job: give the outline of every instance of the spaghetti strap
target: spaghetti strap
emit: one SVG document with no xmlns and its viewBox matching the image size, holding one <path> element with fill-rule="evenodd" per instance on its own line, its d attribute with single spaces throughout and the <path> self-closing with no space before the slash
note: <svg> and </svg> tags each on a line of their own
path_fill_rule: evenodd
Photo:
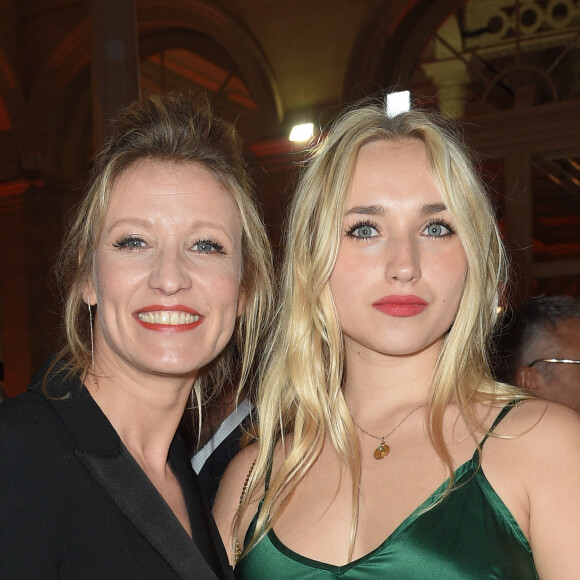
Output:
<svg viewBox="0 0 580 580">
<path fill-rule="evenodd" d="M 481 449 L 486 441 L 490 434 L 505 417 L 509 412 L 512 409 L 523 399 L 518 398 L 514 399 L 505 405 L 495 419 L 493 423 L 480 443 L 479 448 Z"/>
<path fill-rule="evenodd" d="M 274 455 L 272 451 L 269 456 L 264 481 L 264 496 L 267 491 L 268 491 L 269 487 L 270 479 L 272 474 L 273 466 L 273 461 Z"/>
<path fill-rule="evenodd" d="M 269 454 L 264 481 L 264 493 L 258 505 L 257 515 L 259 514 L 262 508 L 264 500 L 269 488 L 270 479 L 272 474 L 273 466 L 274 455 L 273 451 Z"/>
</svg>

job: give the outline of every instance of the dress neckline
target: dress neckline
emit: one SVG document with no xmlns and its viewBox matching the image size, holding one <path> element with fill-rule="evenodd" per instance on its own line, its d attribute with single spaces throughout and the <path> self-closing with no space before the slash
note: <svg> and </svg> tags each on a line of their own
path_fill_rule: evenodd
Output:
<svg viewBox="0 0 580 580">
<path fill-rule="evenodd" d="M 375 548 L 366 554 L 344 565 L 335 565 L 316 560 L 302 555 L 294 551 L 283 543 L 272 528 L 268 531 L 267 536 L 276 549 L 291 559 L 310 567 L 324 569 L 339 575 L 371 558 L 394 541 L 440 499 L 449 485 L 450 478 L 448 478 L 439 486 L 416 508 Z M 489 435 L 513 407 L 517 405 L 520 399 L 515 399 L 506 404 L 497 415 L 491 426 L 476 449 L 472 457 L 459 466 L 454 471 L 454 487 L 470 470 L 472 473 L 470 478 L 477 478 L 492 491 L 505 510 L 505 515 L 512 520 L 512 527 L 526 548 L 530 550 L 529 543 L 519 525 L 501 498 L 495 491 L 487 479 L 480 464 L 480 452 Z"/>
<path fill-rule="evenodd" d="M 267 537 L 279 551 L 288 557 L 296 561 L 311 567 L 324 569 L 333 572 L 337 574 L 341 574 L 373 557 L 377 553 L 393 542 L 440 498 L 449 484 L 449 478 L 448 478 L 433 492 L 399 524 L 387 538 L 369 552 L 347 564 L 341 565 L 335 565 L 310 558 L 302 555 L 294 551 L 283 543 L 272 528 L 268 532 Z M 473 471 L 472 478 L 479 474 L 486 478 L 481 468 L 476 471 L 474 467 L 474 461 L 476 458 L 478 463 L 478 453 L 476 449 L 474 456 L 458 467 L 454 472 L 454 481 L 457 482 L 471 469 Z"/>
</svg>

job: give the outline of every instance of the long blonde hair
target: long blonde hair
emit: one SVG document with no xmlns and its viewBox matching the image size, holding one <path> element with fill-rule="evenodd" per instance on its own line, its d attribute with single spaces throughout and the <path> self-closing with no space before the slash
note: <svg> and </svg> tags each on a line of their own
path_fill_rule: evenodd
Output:
<svg viewBox="0 0 580 580">
<path fill-rule="evenodd" d="M 341 237 L 344 208 L 358 152 L 363 145 L 376 140 L 419 139 L 425 144 L 435 182 L 456 226 L 466 254 L 468 266 L 465 284 L 455 320 L 446 336 L 434 373 L 430 399 L 429 431 L 434 447 L 448 469 L 451 487 L 453 480 L 452 460 L 443 438 L 443 414 L 448 403 L 455 400 L 472 430 L 481 425 L 470 404 L 474 399 L 491 401 L 508 400 L 513 396 L 511 388 L 493 381 L 488 362 L 487 344 L 497 316 L 498 290 L 506 285 L 506 258 L 491 205 L 472 161 L 455 128 L 436 115 L 413 110 L 390 118 L 381 103 L 370 103 L 347 110 L 334 124 L 326 137 L 312 152 L 299 182 L 290 210 L 276 328 L 259 391 L 258 455 L 241 505 L 233 525 L 236 539 L 241 519 L 253 495 L 263 484 L 276 443 L 292 432 L 292 444 L 286 448 L 281 468 L 272 476 L 257 521 L 254 534 L 244 553 L 251 549 L 275 523 L 294 490 L 321 452 L 326 437 L 330 438 L 342 464 L 350 471 L 353 479 L 353 517 L 351 531 L 351 551 L 356 533 L 358 514 L 358 482 L 360 478 L 360 451 L 355 429 L 342 392 L 345 359 L 342 332 L 329 288 L 329 279 L 336 261 Z"/>
<path fill-rule="evenodd" d="M 64 362 L 64 370 L 81 376 L 90 370 L 91 356 L 89 317 L 83 298 L 83 288 L 92 271 L 93 256 L 100 239 L 112 187 L 120 175 L 139 160 L 149 159 L 180 163 L 198 163 L 207 169 L 232 197 L 239 213 L 242 225 L 242 273 L 241 286 L 244 293 L 245 309 L 236 324 L 234 335 L 225 350 L 198 375 L 193 385 L 193 404 L 200 415 L 200 402 L 214 396 L 234 376 L 239 377 L 240 385 L 251 380 L 255 369 L 255 360 L 271 315 L 272 305 L 272 271 L 270 247 L 243 157 L 241 139 L 232 125 L 214 116 L 208 98 L 185 93 L 145 96 L 123 110 L 113 124 L 112 135 L 97 155 L 85 195 L 62 247 L 57 267 L 64 298 L 64 323 L 66 342 L 56 360 Z"/>
</svg>

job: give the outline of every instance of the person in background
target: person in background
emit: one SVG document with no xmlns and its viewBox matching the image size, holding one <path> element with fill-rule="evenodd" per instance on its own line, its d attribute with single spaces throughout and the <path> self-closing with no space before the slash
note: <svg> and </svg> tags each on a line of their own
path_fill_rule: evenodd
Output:
<svg viewBox="0 0 580 580">
<path fill-rule="evenodd" d="M 58 269 L 63 277 L 65 346 L 57 356 L 47 361 L 27 392 L 0 405 L 0 578 L 118 579 L 227 579 L 233 576 L 222 544 L 190 463 L 189 454 L 176 431 L 185 409 L 197 415 L 204 401 L 216 396 L 236 368 L 243 384 L 262 337 L 261 323 L 268 320 L 271 296 L 270 250 L 245 168 L 239 137 L 231 125 L 214 117 L 208 102 L 180 94 L 145 97 L 127 108 L 115 122 L 112 136 L 97 156 L 87 192 L 63 246 Z"/>
<path fill-rule="evenodd" d="M 520 305 L 504 324 L 498 338 L 496 373 L 500 380 L 523 388 L 541 398 L 564 404 L 580 412 L 580 300 L 570 296 L 543 296 L 533 298 Z"/>
<path fill-rule="evenodd" d="M 414 110 L 391 117 L 381 104 L 363 104 L 344 112 L 312 154 L 292 200 L 281 284 L 280 308 L 257 399 L 258 422 L 257 443 L 245 447 L 225 471 L 213 511 L 239 580 L 332 579 L 436 579 L 573 580 L 579 578 L 580 512 L 580 416 L 565 406 L 527 398 L 524 391 L 494 381 L 488 362 L 487 345 L 497 317 L 498 293 L 508 276 L 501 239 L 490 203 L 457 130 L 437 116 Z"/>
</svg>

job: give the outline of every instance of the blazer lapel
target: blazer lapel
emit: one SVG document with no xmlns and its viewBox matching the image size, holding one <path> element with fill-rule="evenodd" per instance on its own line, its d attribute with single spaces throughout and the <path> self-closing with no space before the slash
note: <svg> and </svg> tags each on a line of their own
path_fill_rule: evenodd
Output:
<svg viewBox="0 0 580 580">
<path fill-rule="evenodd" d="M 216 578 L 216 574 L 208 564 L 198 548 L 187 534 L 173 513 L 122 443 L 118 457 L 98 456 L 84 450 L 77 449 L 76 454 L 99 484 L 112 499 L 132 524 L 174 569 L 179 576 L 185 580 L 196 580 Z M 191 562 L 197 562 L 195 569 Z"/>
<path fill-rule="evenodd" d="M 193 540 L 218 576 L 225 578 L 233 578 L 233 573 L 227 555 L 207 501 L 201 490 L 195 474 L 191 466 L 190 458 L 187 453 L 185 446 L 177 436 L 171 446 L 169 455 L 172 467 L 181 485 L 185 497 L 192 530 Z"/>
<path fill-rule="evenodd" d="M 191 468 L 184 449 L 185 464 L 180 454 L 175 455 L 176 441 L 171 445 L 170 456 L 173 468 L 182 486 L 186 500 L 195 542 L 187 534 L 169 507 L 122 443 L 112 425 L 77 377 L 66 378 L 56 366 L 46 386 L 47 400 L 66 426 L 77 457 L 98 484 L 108 495 L 137 530 L 166 561 L 183 580 L 210 580 L 218 578 L 234 578 L 223 549 L 225 561 L 217 555 L 216 546 L 221 546 L 221 540 L 214 534 L 215 526 L 201 500 L 198 488 L 189 480 L 186 467 Z M 38 374 L 30 389 L 45 397 L 42 377 L 50 360 Z M 210 538 L 201 531 L 210 529 Z M 195 478 L 192 471 L 190 477 Z"/>
</svg>

